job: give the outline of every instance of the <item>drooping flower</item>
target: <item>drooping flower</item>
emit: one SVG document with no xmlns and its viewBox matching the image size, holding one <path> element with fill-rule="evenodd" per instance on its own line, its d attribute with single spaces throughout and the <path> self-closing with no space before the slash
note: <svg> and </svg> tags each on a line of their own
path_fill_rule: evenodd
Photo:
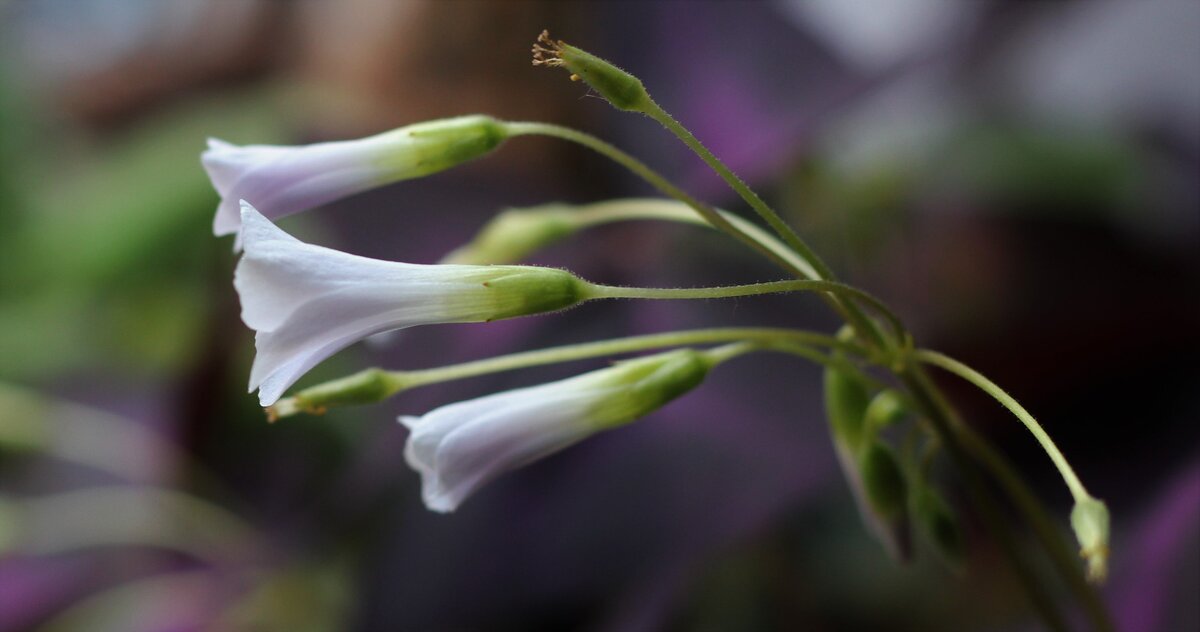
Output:
<svg viewBox="0 0 1200 632">
<path fill-rule="evenodd" d="M 249 389 L 258 388 L 261 405 L 270 406 L 303 374 L 329 356 L 363 338 L 378 332 L 426 324 L 481 322 L 564 309 L 583 300 L 582 281 L 564 270 L 525 266 L 420 265 L 371 259 L 301 242 L 278 228 L 243 200 L 241 218 L 245 251 L 237 266 L 233 280 L 242 304 L 242 320 L 256 332 L 256 355 L 251 372 Z"/>
<path fill-rule="evenodd" d="M 500 145 L 508 135 L 503 124 L 487 116 L 473 115 L 413 124 L 366 138 L 298 146 L 249 145 L 238 146 L 212 138 L 200 159 L 221 199 L 214 220 L 214 234 L 218 236 L 237 233 L 240 225 L 239 200 L 249 200 L 268 217 L 276 219 L 389 183 L 429 175 L 485 155 Z"/>
<path fill-rule="evenodd" d="M 560 381 L 500 393 L 443 406 L 420 417 L 402 416 L 399 420 L 411 429 L 405 452 L 406 461 L 422 475 L 422 496 L 427 507 L 437 512 L 453 512 L 466 497 L 500 474 L 554 453 L 600 431 L 628 423 L 659 408 L 700 384 L 712 363 L 702 351 L 682 349 L 627 361 Z"/>
</svg>

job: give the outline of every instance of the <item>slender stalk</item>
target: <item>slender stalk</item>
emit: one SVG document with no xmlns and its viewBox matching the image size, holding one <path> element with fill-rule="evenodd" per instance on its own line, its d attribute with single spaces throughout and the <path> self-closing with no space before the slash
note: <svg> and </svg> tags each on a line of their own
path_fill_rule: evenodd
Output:
<svg viewBox="0 0 1200 632">
<path fill-rule="evenodd" d="M 785 270 L 801 279 L 816 279 L 833 278 L 828 268 L 818 259 L 814 262 L 809 256 L 816 256 L 805 246 L 797 252 L 804 261 L 802 266 L 795 265 L 794 261 L 780 256 L 770 248 L 760 243 L 751 235 L 734 225 L 719 212 L 688 194 L 639 160 L 607 142 L 589 134 L 563 126 L 539 122 L 505 122 L 509 136 L 532 135 L 546 135 L 581 144 L 607 157 L 628 169 L 668 196 L 677 199 L 691 207 L 713 226 L 758 252 Z M 887 348 L 887 342 L 875 323 L 864 315 L 856 304 L 826 297 L 825 301 L 869 341 L 880 349 Z M 764 203 L 754 195 L 755 199 L 765 207 Z M 743 182 L 742 187 L 749 191 Z"/>
<path fill-rule="evenodd" d="M 1010 463 L 971 428 L 954 419 L 954 428 L 959 435 L 963 445 L 977 461 L 984 465 L 1032 527 L 1034 534 L 1048 555 L 1054 567 L 1083 607 L 1094 629 L 1101 632 L 1111 631 L 1115 629 L 1113 622 L 1097 592 L 1086 580 L 1078 565 L 1078 558 L 1064 540 L 1042 504 Z"/>
<path fill-rule="evenodd" d="M 656 102 L 648 98 L 648 106 L 641 110 L 644 114 L 659 123 L 676 136 L 707 164 L 741 197 L 751 206 L 786 243 L 812 265 L 817 272 L 816 278 L 835 278 L 831 270 L 821 259 L 777 213 L 772 209 L 734 173 L 709 150 L 687 129 L 677 121 Z"/>
<path fill-rule="evenodd" d="M 806 262 L 799 266 L 761 244 L 753 237 L 734 225 L 725 217 L 710 206 L 693 197 L 636 158 L 609 143 L 589 134 L 563 126 L 539 122 L 506 122 L 506 128 L 510 136 L 533 135 L 543 135 L 570 141 L 587 147 L 618 163 L 643 179 L 661 192 L 686 204 L 697 212 L 705 221 L 763 255 L 787 271 L 803 278 L 821 278 L 816 269 Z"/>
<path fill-rule="evenodd" d="M 897 375 L 908 389 L 921 410 L 929 421 L 934 433 L 961 474 L 969 495 L 979 512 L 980 516 L 1000 547 L 1030 599 L 1049 627 L 1056 630 L 1068 630 L 1067 626 L 1049 592 L 1042 587 L 1038 575 L 1024 558 L 1018 548 L 1008 522 L 993 499 L 974 463 L 967 455 L 953 429 L 953 416 L 941 395 L 917 365 L 909 365 Z"/>
<path fill-rule="evenodd" d="M 606 201 L 583 205 L 574 210 L 572 217 L 577 227 L 584 228 L 613 222 L 633 220 L 662 220 L 714 227 L 688 206 L 678 201 L 653 198 L 633 198 Z M 714 209 L 732 225 L 798 268 L 811 268 L 799 255 L 776 237 L 758 226 L 737 215 L 718 209 Z M 808 274 L 809 278 L 819 278 L 814 274 Z"/>
<path fill-rule="evenodd" d="M 820 280 L 785 280 L 744 285 L 694 288 L 655 288 L 621 287 L 593 284 L 589 284 L 590 298 L 682 299 L 702 299 L 725 298 L 800 291 L 818 291 L 846 297 L 866 303 L 882 315 L 893 329 L 898 341 L 907 340 L 907 332 L 902 322 L 884 303 L 864 291 L 836 282 Z"/>
<path fill-rule="evenodd" d="M 1032 415 L 1011 396 L 992 381 L 970 367 L 941 353 L 925 349 L 914 351 L 914 357 L 920 361 L 946 370 L 970 382 L 996 399 L 1025 425 L 1052 460 L 1066 483 L 1076 501 L 1093 499 L 1075 473 L 1073 469 L 1048 434 Z"/>
<path fill-rule="evenodd" d="M 282 399 L 267 409 L 268 419 L 273 420 L 303 412 L 320 414 L 329 406 L 370 403 L 384 400 L 404 390 L 430 384 L 531 367 L 667 347 L 732 342 L 745 342 L 804 345 L 834 348 L 861 358 L 865 358 L 866 350 L 856 344 L 839 340 L 832 336 L 803 330 L 776 328 L 711 328 L 644 335 L 569 345 L 517 353 L 458 364 L 420 370 L 392 371 L 370 368 L 348 376 L 305 389 L 291 397 Z"/>
<path fill-rule="evenodd" d="M 786 341 L 796 344 L 813 345 L 834 348 L 858 355 L 862 355 L 862 349 L 856 345 L 846 343 L 828 335 L 799 330 L 768 328 L 714 328 L 637 336 L 523 352 L 430 369 L 410 371 L 399 371 L 391 373 L 407 388 L 523 368 L 666 347 L 745 341 L 763 343 Z"/>
</svg>

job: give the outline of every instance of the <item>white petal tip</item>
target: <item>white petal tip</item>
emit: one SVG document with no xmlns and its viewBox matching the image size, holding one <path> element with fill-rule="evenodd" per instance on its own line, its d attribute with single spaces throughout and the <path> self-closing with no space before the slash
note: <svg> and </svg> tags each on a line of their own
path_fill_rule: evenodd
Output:
<svg viewBox="0 0 1200 632">
<path fill-rule="evenodd" d="M 406 415 L 402 415 L 398 417 L 398 421 L 406 427 L 410 429 L 414 428 L 419 423 L 421 418 L 416 416 Z"/>
<path fill-rule="evenodd" d="M 458 503 L 454 503 L 450 499 L 442 496 L 432 498 L 428 497 L 424 498 L 424 503 L 427 509 L 436 513 L 445 514 L 453 513 L 458 508 Z"/>
<path fill-rule="evenodd" d="M 206 139 L 207 147 L 211 150 L 220 150 L 235 147 L 232 143 L 227 142 L 215 137 L 209 137 Z"/>
<path fill-rule="evenodd" d="M 246 221 L 247 217 L 252 217 L 256 215 L 260 217 L 262 216 L 251 203 L 244 199 L 239 199 L 240 212 L 243 222 Z"/>
</svg>

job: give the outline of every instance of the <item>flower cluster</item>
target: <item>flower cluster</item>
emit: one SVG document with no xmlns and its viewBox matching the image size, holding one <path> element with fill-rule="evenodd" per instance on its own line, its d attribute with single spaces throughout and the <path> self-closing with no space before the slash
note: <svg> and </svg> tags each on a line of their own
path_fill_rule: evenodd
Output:
<svg viewBox="0 0 1200 632">
<path fill-rule="evenodd" d="M 486 116 L 471 116 L 414 125 L 366 139 L 295 147 L 260 146 L 238 147 L 213 139 L 201 158 L 222 198 L 214 224 L 217 235 L 235 232 L 242 254 L 234 275 L 243 322 L 255 332 L 256 354 L 249 378 L 249 390 L 258 390 L 260 405 L 271 409 L 297 380 L 330 355 L 374 334 L 421 325 L 445 323 L 475 323 L 557 311 L 596 296 L 594 286 L 561 269 L 492 263 L 504 256 L 487 248 L 501 247 L 494 236 L 473 250 L 461 249 L 447 258 L 473 260 L 479 263 L 424 265 L 371 259 L 303 242 L 283 231 L 266 216 L 282 217 L 385 182 L 427 174 L 465 162 L 495 147 L 505 135 L 503 124 Z M 507 469 L 551 453 L 593 433 L 643 416 L 697 385 L 710 365 L 701 352 L 682 350 L 632 360 L 566 380 L 446 406 L 420 417 L 405 416 L 400 419 L 411 431 L 406 459 L 424 477 L 425 501 L 432 510 L 451 511 L 475 488 Z M 537 230 L 506 231 L 517 239 Z M 266 215 L 255 204 L 265 204 Z"/>
<path fill-rule="evenodd" d="M 868 528 L 897 559 L 908 559 L 917 532 L 951 565 L 963 560 L 963 541 L 952 510 L 929 475 L 929 462 L 945 449 L 957 464 L 979 461 L 991 472 L 1033 522 L 1042 520 L 1028 493 L 980 438 L 961 425 L 924 370 L 933 366 L 962 377 L 995 398 L 1027 426 L 1057 466 L 1076 502 L 1071 518 L 1091 579 L 1103 579 L 1108 552 L 1109 520 L 1105 505 L 1091 496 L 1039 423 L 1008 394 L 970 367 L 934 351 L 916 348 L 901 320 L 878 299 L 842 283 L 780 216 L 651 98 L 641 80 L 597 57 L 543 33 L 534 48 L 534 65 L 565 69 L 615 107 L 651 117 L 695 151 L 760 217 L 772 231 L 698 201 L 635 158 L 591 135 L 548 123 L 500 121 L 482 114 L 421 123 L 363 139 L 297 147 L 237 146 L 213 139 L 201 159 L 222 199 L 213 224 L 216 235 L 234 234 L 243 251 L 234 276 L 245 324 L 255 331 L 256 354 L 248 385 L 273 417 L 324 410 L 327 406 L 378 401 L 409 388 L 491 372 L 654 349 L 670 349 L 559 381 L 450 404 L 422 415 L 399 418 L 410 430 L 404 458 L 421 476 L 424 502 L 432 511 L 449 512 L 493 478 L 603 431 L 641 418 L 697 387 L 715 365 L 748 352 L 784 352 L 825 366 L 825 404 L 834 448 Z M 473 239 L 435 265 L 380 261 L 300 242 L 271 221 L 386 183 L 432 174 L 488 154 L 509 138 L 535 134 L 581 143 L 631 170 L 673 200 L 615 200 L 577 208 L 559 204 L 501 213 Z M 820 296 L 847 324 L 837 336 L 795 329 L 727 328 L 681 331 L 583 343 L 415 371 L 368 370 L 282 397 L 305 373 L 337 351 L 374 334 L 421 325 L 482 322 L 559 311 L 596 298 L 683 299 L 731 297 L 807 290 Z M 518 264 L 531 252 L 584 228 L 607 222 L 647 219 L 706 224 L 753 249 L 788 273 L 790 279 L 738 286 L 676 289 L 611 287 L 586 281 L 565 270 Z M 1061 547 L 1042 530 L 1051 559 L 1062 561 Z M 889 427 L 907 425 L 908 432 L 884 432 Z M 1079 569 L 1062 567 L 1069 581 Z"/>
</svg>

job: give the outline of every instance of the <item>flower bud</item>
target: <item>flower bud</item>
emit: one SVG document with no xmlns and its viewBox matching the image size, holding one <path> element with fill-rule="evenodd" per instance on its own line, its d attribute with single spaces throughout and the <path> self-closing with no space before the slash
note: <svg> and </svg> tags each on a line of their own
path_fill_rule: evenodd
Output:
<svg viewBox="0 0 1200 632">
<path fill-rule="evenodd" d="M 472 241 L 448 254 L 441 262 L 448 264 L 469 264 L 477 265 L 519 263 L 536 251 L 560 240 L 573 233 L 576 227 L 571 211 L 561 205 L 551 204 L 529 209 L 511 209 L 499 214 L 484 226 Z"/>
<path fill-rule="evenodd" d="M 880 441 L 871 441 L 859 456 L 858 463 L 866 496 L 874 512 L 886 520 L 894 520 L 905 515 L 907 504 L 907 487 L 904 474 L 893 452 Z"/>
<path fill-rule="evenodd" d="M 328 407 L 344 405 L 373 403 L 381 401 L 401 390 L 405 386 L 397 375 L 377 368 L 370 368 L 345 377 L 302 390 L 291 397 L 279 400 L 267 408 L 268 421 L 272 421 L 302 412 L 313 414 L 322 414 Z"/>
<path fill-rule="evenodd" d="M 533 66 L 543 65 L 550 67 L 562 66 L 570 71 L 572 80 L 581 80 L 618 109 L 632 111 L 645 111 L 651 100 L 643 84 L 638 78 L 607 61 L 559 40 L 552 40 L 547 32 L 543 30 L 533 48 Z"/>
<path fill-rule="evenodd" d="M 239 200 L 249 200 L 269 218 L 276 219 L 389 183 L 430 175 L 485 155 L 500 145 L 508 137 L 504 126 L 489 116 L 473 115 L 418 123 L 361 139 L 313 144 L 302 146 L 235 145 L 211 138 L 208 149 L 201 154 L 201 161 L 221 199 L 214 221 L 214 234 L 219 236 L 238 232 L 240 221 Z"/>
<path fill-rule="evenodd" d="M 951 508 L 937 492 L 928 487 L 923 487 L 917 494 L 914 504 L 915 518 L 926 538 L 945 562 L 955 569 L 960 568 L 965 558 L 966 550 L 963 534 L 957 518 Z"/>
<path fill-rule="evenodd" d="M 1092 497 L 1076 502 L 1071 514 L 1071 524 L 1081 547 L 1081 556 L 1087 561 L 1087 574 L 1089 581 L 1097 583 L 1103 582 L 1107 575 L 1107 558 L 1109 553 L 1110 523 L 1109 513 L 1104 503 Z"/>
<path fill-rule="evenodd" d="M 628 423 L 659 408 L 700 384 L 711 365 L 705 354 L 687 348 L 617 363 L 613 366 L 552 383 L 500 393 L 444 406 L 419 417 L 403 416 L 399 420 L 412 430 L 405 451 L 406 461 L 422 475 L 422 493 L 425 504 L 434 511 L 451 512 L 471 493 L 501 474 L 562 449 L 600 431 Z"/>
<path fill-rule="evenodd" d="M 869 394 L 863 385 L 845 372 L 832 368 L 827 368 L 824 373 L 824 393 L 826 414 L 836 440 L 845 442 L 852 451 L 856 451 L 862 440 L 865 415 L 869 399 Z"/>
<path fill-rule="evenodd" d="M 873 432 L 891 425 L 903 419 L 907 413 L 900 395 L 896 390 L 886 389 L 877 394 L 868 405 L 864 414 L 865 424 L 869 432 Z"/>
</svg>

